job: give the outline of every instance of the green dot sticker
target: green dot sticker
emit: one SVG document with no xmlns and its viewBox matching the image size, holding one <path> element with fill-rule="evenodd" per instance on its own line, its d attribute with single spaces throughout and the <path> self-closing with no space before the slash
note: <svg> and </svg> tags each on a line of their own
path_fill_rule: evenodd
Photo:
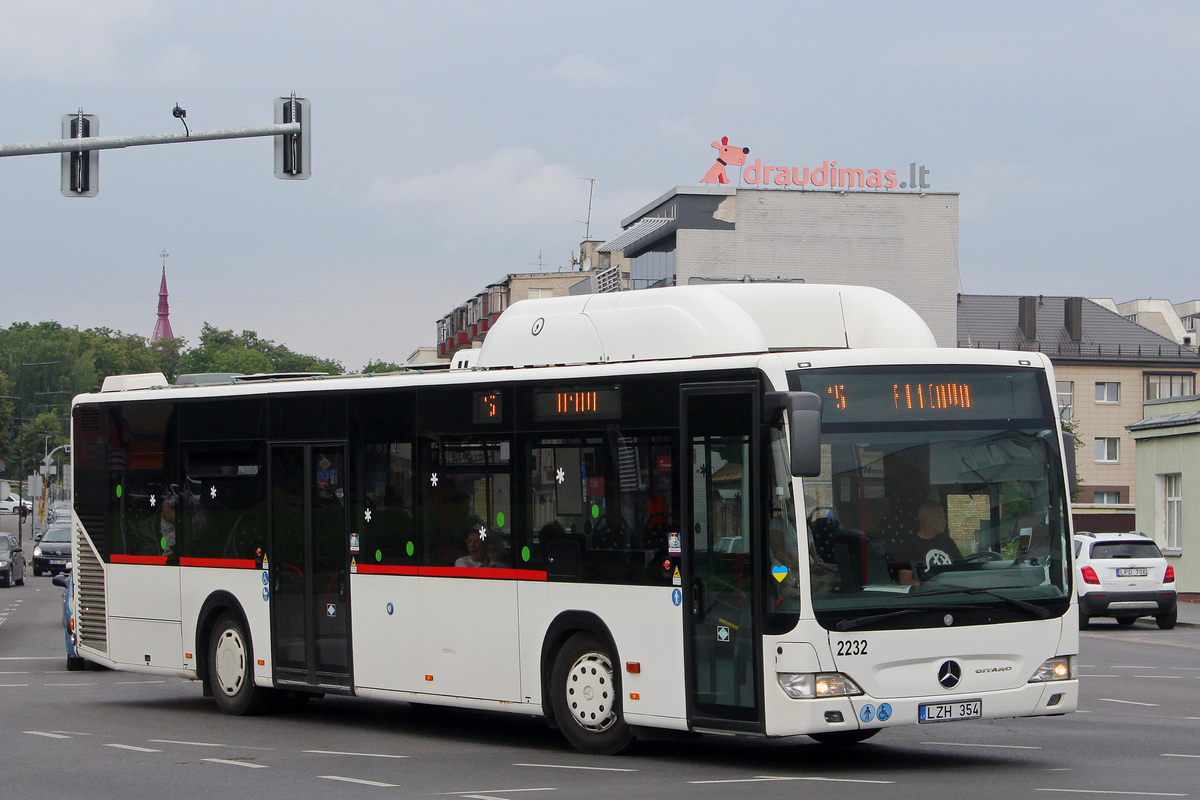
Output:
<svg viewBox="0 0 1200 800">
<path fill-rule="evenodd" d="M 497 526 L 503 528 L 505 521 L 505 516 L 503 512 L 498 512 L 496 516 Z"/>
<path fill-rule="evenodd" d="M 160 540 L 160 545 L 161 549 L 165 551 L 167 546 L 167 542 L 165 536 L 163 536 Z"/>
<path fill-rule="evenodd" d="M 116 487 L 116 495 L 118 498 L 122 497 L 123 493 L 123 489 L 121 485 L 119 483 Z"/>
<path fill-rule="evenodd" d="M 412 541 L 408 541 L 406 545 L 406 554 L 411 557 L 414 552 L 414 545 Z"/>
<path fill-rule="evenodd" d="M 380 562 L 382 559 L 382 551 L 377 549 L 375 552 L 375 557 L 377 562 Z"/>
<path fill-rule="evenodd" d="M 593 504 L 591 508 L 591 513 L 593 518 L 598 518 L 600 511 L 598 504 Z"/>
<path fill-rule="evenodd" d="M 702 531 L 702 527 L 700 523 L 696 523 L 695 526 L 695 533 L 700 535 Z"/>
<path fill-rule="evenodd" d="M 574 523 L 572 523 L 570 532 L 573 534 L 577 534 L 577 525 Z"/>
<path fill-rule="evenodd" d="M 523 546 L 521 550 L 521 555 L 523 562 L 528 562 L 530 559 L 530 550 L 528 546 Z"/>
</svg>

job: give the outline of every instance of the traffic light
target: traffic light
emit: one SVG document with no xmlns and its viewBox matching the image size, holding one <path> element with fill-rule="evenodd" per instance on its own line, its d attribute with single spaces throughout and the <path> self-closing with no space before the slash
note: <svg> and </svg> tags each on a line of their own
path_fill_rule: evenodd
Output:
<svg viewBox="0 0 1200 800">
<path fill-rule="evenodd" d="M 276 99 L 274 107 L 274 123 L 279 124 L 299 122 L 301 126 L 301 133 L 279 135 L 275 137 L 275 177 L 287 180 L 304 180 L 311 177 L 311 133 L 310 100 L 293 96 L 288 98 L 282 97 Z"/>
<path fill-rule="evenodd" d="M 98 150 L 62 152 L 61 157 L 61 193 L 68 197 L 95 197 L 98 193 Z M 99 133 L 98 115 L 85 115 L 80 112 L 75 114 L 67 114 L 62 116 L 62 138 L 67 139 L 95 137 Z"/>
</svg>

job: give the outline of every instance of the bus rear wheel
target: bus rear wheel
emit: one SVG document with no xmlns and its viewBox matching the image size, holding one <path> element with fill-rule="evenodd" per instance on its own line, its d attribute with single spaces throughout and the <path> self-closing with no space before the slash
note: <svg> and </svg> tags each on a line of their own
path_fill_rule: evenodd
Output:
<svg viewBox="0 0 1200 800">
<path fill-rule="evenodd" d="M 612 656 L 603 642 L 593 634 L 579 633 L 570 638 L 556 656 L 551 675 L 551 689 L 554 714 L 561 731 L 572 746 L 583 753 L 606 755 L 619 753 L 629 747 L 635 739 L 622 716 L 620 690 Z"/>
<path fill-rule="evenodd" d="M 866 740 L 877 734 L 882 729 L 866 729 L 809 734 L 811 738 L 825 745 L 844 746 L 856 744 Z"/>
<path fill-rule="evenodd" d="M 224 612 L 214 625 L 210 639 L 207 681 L 217 706 L 225 713 L 235 715 L 254 715 L 263 713 L 271 707 L 274 699 L 274 689 L 255 686 L 253 672 L 253 652 L 250 638 L 239 618 L 232 613 Z"/>
</svg>

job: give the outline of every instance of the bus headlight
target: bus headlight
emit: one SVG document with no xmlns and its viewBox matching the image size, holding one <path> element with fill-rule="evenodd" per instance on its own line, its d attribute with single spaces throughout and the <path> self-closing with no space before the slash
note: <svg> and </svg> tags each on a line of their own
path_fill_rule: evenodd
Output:
<svg viewBox="0 0 1200 800">
<path fill-rule="evenodd" d="M 1045 660 L 1028 682 L 1047 682 L 1073 679 L 1075 671 L 1074 666 L 1075 656 L 1062 656 Z"/>
<path fill-rule="evenodd" d="M 777 678 L 782 689 L 793 699 L 806 699 L 858 695 L 864 693 L 851 678 L 839 673 L 778 673 Z"/>
</svg>

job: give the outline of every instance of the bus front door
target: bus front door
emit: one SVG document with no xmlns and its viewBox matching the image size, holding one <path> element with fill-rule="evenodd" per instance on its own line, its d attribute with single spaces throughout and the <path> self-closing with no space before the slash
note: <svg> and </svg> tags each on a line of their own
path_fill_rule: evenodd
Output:
<svg viewBox="0 0 1200 800">
<path fill-rule="evenodd" d="M 762 726 L 761 701 L 761 635 L 755 615 L 759 552 L 758 529 L 759 523 L 757 466 L 760 462 L 758 438 L 758 389 L 754 383 L 727 383 L 683 386 L 682 393 L 685 458 L 688 472 L 684 489 L 687 521 L 683 538 L 685 622 L 685 651 L 688 662 L 689 721 L 694 729 L 760 730 Z"/>
<path fill-rule="evenodd" d="M 343 443 L 331 444 L 275 445 L 271 449 L 271 544 L 270 559 L 273 660 L 276 685 L 329 692 L 348 691 L 352 685 L 350 676 L 348 545 L 346 451 Z"/>
</svg>

